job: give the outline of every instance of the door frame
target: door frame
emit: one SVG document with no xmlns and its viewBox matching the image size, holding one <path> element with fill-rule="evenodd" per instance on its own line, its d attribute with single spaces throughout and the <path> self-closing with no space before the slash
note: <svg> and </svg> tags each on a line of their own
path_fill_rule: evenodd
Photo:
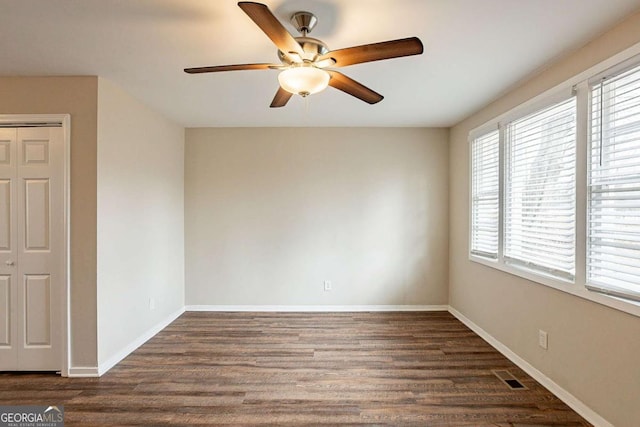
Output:
<svg viewBox="0 0 640 427">
<path fill-rule="evenodd" d="M 0 125 L 12 125 L 16 126 L 34 124 L 43 124 L 60 125 L 63 130 L 63 143 L 64 147 L 63 166 L 63 229 L 63 249 L 62 258 L 64 266 L 63 270 L 61 296 L 62 305 L 61 310 L 62 326 L 61 361 L 60 372 L 62 376 L 67 377 L 69 372 L 71 351 L 70 346 L 71 342 L 70 337 L 70 254 L 70 152 L 71 142 L 70 137 L 71 129 L 71 114 L 0 114 Z"/>
</svg>

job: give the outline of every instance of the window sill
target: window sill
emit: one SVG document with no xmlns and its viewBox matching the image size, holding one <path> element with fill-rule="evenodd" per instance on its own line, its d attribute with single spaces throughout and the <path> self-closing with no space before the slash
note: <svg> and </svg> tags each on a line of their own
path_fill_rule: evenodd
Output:
<svg viewBox="0 0 640 427">
<path fill-rule="evenodd" d="M 492 260 L 469 254 L 469 260 L 518 277 L 582 298 L 635 316 L 640 317 L 640 302 L 626 299 L 589 290 L 583 285 L 551 276 L 549 276 L 518 266 L 509 264 L 505 264 L 497 260 Z"/>
</svg>

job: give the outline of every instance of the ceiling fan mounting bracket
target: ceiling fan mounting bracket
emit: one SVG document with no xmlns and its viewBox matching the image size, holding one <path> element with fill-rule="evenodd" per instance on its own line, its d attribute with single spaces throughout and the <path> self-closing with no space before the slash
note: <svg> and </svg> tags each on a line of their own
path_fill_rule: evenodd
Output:
<svg viewBox="0 0 640 427">
<path fill-rule="evenodd" d="M 317 23 L 318 19 L 313 13 L 305 11 L 300 11 L 293 14 L 291 18 L 291 22 L 294 26 L 302 35 L 304 37 L 314 29 Z"/>
</svg>

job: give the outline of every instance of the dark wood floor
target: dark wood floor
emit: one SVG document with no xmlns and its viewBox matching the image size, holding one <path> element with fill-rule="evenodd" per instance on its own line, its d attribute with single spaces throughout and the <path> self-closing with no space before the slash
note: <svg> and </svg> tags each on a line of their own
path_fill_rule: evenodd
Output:
<svg viewBox="0 0 640 427">
<path fill-rule="evenodd" d="M 66 425 L 92 426 L 101 425 L 332 425 L 493 426 L 588 426 L 588 423 L 448 313 L 191 313 L 185 314 L 99 379 L 70 379 L 40 374 L 0 374 L 0 404 L 64 404 Z M 513 391 L 492 374 L 492 369 L 507 369 L 526 386 L 527 390 Z"/>
</svg>

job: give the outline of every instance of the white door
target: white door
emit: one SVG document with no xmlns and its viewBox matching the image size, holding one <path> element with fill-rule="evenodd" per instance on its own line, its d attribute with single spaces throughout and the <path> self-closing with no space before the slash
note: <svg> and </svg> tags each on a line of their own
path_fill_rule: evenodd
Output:
<svg viewBox="0 0 640 427">
<path fill-rule="evenodd" d="M 63 131 L 60 127 L 0 129 L 0 370 L 61 370 L 62 317 L 64 228 L 64 182 L 63 177 L 64 163 Z"/>
</svg>

